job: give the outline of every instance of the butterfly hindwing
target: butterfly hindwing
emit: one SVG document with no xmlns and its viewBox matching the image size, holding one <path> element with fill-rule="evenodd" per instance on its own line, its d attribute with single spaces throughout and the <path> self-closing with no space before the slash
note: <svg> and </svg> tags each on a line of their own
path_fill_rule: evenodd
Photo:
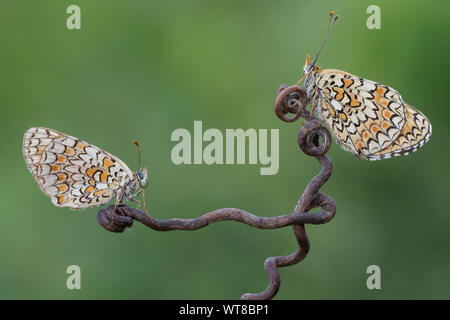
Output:
<svg viewBox="0 0 450 320">
<path fill-rule="evenodd" d="M 407 155 L 418 150 L 421 147 L 430 139 L 432 131 L 431 123 L 429 121 L 423 113 L 411 106 L 405 103 L 406 109 L 406 122 L 398 138 L 387 148 L 370 156 L 369 160 L 376 160 L 389 158 L 394 156 Z"/>
</svg>

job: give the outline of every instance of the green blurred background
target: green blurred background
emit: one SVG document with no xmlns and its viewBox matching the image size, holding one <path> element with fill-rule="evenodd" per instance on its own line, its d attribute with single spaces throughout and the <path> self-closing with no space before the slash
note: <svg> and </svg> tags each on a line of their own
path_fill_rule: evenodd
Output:
<svg viewBox="0 0 450 320">
<path fill-rule="evenodd" d="M 273 106 L 279 84 L 297 82 L 306 54 L 314 55 L 323 36 L 331 9 L 341 16 L 318 62 L 322 67 L 339 69 L 395 87 L 407 102 L 423 111 L 432 122 L 434 135 L 426 146 L 411 156 L 376 162 L 361 161 L 334 145 L 329 153 L 334 165 L 334 173 L 322 190 L 336 200 L 338 210 L 335 219 L 323 226 L 307 226 L 312 250 L 301 264 L 281 269 L 282 286 L 276 299 L 450 299 L 450 239 L 448 141 L 450 132 L 448 98 L 450 2 L 376 1 L 381 9 L 381 30 L 366 29 L 367 7 L 375 1 L 128 1 L 111 0 L 33 1 L 2 0 L 0 6 L 0 104 L 1 108 L 0 129 L 2 149 L 0 193 L 2 209 L 0 225 L 0 298 L 7 299 L 216 299 L 239 298 L 242 293 L 262 291 L 268 283 L 262 262 L 269 256 L 289 254 L 297 248 L 291 227 L 270 231 L 257 230 L 238 223 L 222 222 L 194 232 L 155 232 L 137 223 L 123 234 L 108 233 L 96 223 L 97 208 L 79 212 L 57 208 L 40 191 L 26 167 L 21 150 L 23 133 L 31 126 L 45 126 L 82 138 L 120 157 L 133 169 L 137 169 L 137 153 L 131 141 L 137 139 L 141 144 L 143 161 L 152 171 L 147 195 L 151 214 L 157 218 L 194 217 L 217 208 L 237 207 L 265 217 L 291 213 L 303 189 L 320 168 L 316 160 L 301 153 L 295 140 L 300 123 L 283 123 L 274 115 Z M 276 176 L 260 176 L 259 165 L 174 165 L 171 161 L 171 132 L 178 127 L 193 130 L 193 120 L 203 120 L 203 128 L 280 128 L 280 170 Z M 70 31 L 66 28 L 66 8 L 73 3 L 81 7 L 82 29 Z M 82 290 L 66 289 L 66 267 L 73 264 L 81 266 Z M 366 268 L 373 264 L 381 266 L 381 290 L 366 289 Z"/>
</svg>

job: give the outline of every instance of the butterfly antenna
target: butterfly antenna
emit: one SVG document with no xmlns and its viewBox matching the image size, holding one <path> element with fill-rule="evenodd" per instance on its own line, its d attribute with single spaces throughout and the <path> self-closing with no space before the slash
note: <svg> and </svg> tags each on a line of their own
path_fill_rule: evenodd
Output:
<svg viewBox="0 0 450 320">
<path fill-rule="evenodd" d="M 337 20 L 339 16 L 338 15 L 334 15 L 334 11 L 331 11 L 330 14 L 328 26 L 326 31 L 325 36 L 317 53 L 313 61 L 314 66 L 316 62 L 320 53 L 322 50 L 334 25 L 335 21 Z"/>
<path fill-rule="evenodd" d="M 139 160 L 139 168 L 141 168 L 141 154 L 139 145 L 137 141 L 135 140 L 134 139 L 133 144 L 135 144 L 137 147 L 138 154 Z"/>
</svg>

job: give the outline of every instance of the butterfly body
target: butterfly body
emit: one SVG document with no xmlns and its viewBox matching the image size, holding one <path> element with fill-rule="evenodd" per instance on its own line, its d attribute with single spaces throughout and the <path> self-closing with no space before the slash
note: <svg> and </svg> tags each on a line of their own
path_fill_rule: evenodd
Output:
<svg viewBox="0 0 450 320">
<path fill-rule="evenodd" d="M 42 191 L 49 196 L 53 204 L 58 207 L 69 207 L 73 209 L 83 209 L 103 205 L 115 198 L 118 204 L 125 199 L 133 200 L 138 193 L 139 187 L 144 188 L 147 184 L 147 169 L 139 169 L 137 173 L 133 173 L 125 163 L 113 155 L 97 147 L 82 140 L 48 128 L 33 127 L 26 131 L 23 140 L 23 155 L 29 170 Z"/>
</svg>

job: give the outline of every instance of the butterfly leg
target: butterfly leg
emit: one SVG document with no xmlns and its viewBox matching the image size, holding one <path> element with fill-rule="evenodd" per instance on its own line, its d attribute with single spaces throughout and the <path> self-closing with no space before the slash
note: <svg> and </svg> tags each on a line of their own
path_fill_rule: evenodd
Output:
<svg viewBox="0 0 450 320">
<path fill-rule="evenodd" d="M 143 195 L 144 209 L 147 214 L 148 215 L 149 215 L 146 204 L 145 192 L 143 192 L 142 195 Z M 142 188 L 141 190 L 143 190 Z"/>
<path fill-rule="evenodd" d="M 300 84 L 306 77 L 306 76 L 310 75 L 308 74 L 312 72 L 310 71 L 306 73 L 305 73 L 296 84 L 298 86 L 300 86 Z"/>
<path fill-rule="evenodd" d="M 143 202 L 143 207 L 148 216 L 149 215 L 148 212 L 146 205 L 145 193 L 143 191 L 145 190 L 142 188 L 130 198 L 131 201 L 139 203 L 138 204 L 138 210 Z M 144 200 L 139 200 L 135 199 L 141 192 Z"/>
<path fill-rule="evenodd" d="M 143 201 L 139 200 L 133 198 L 128 199 L 133 202 L 139 203 L 138 204 L 137 209 L 140 209 L 140 207 L 142 203 L 142 202 Z"/>
<path fill-rule="evenodd" d="M 134 202 L 138 203 L 138 205 L 137 209 L 140 209 L 140 207 L 142 203 L 142 201 L 135 198 L 141 193 L 142 193 L 143 189 L 140 189 L 139 191 L 132 196 L 129 200 Z"/>
<path fill-rule="evenodd" d="M 306 76 L 307 75 L 303 75 L 300 79 L 296 84 L 298 86 L 300 86 L 300 84 Z"/>
<path fill-rule="evenodd" d="M 114 207 L 114 213 L 115 213 L 118 206 L 122 201 L 123 196 L 124 192 L 124 189 L 122 188 L 121 187 L 117 193 L 116 198 L 116 199 Z"/>
<path fill-rule="evenodd" d="M 314 96 L 312 100 L 310 113 L 310 117 L 312 117 L 314 110 L 316 106 L 316 100 L 318 91 L 318 87 L 316 85 Z"/>
</svg>

